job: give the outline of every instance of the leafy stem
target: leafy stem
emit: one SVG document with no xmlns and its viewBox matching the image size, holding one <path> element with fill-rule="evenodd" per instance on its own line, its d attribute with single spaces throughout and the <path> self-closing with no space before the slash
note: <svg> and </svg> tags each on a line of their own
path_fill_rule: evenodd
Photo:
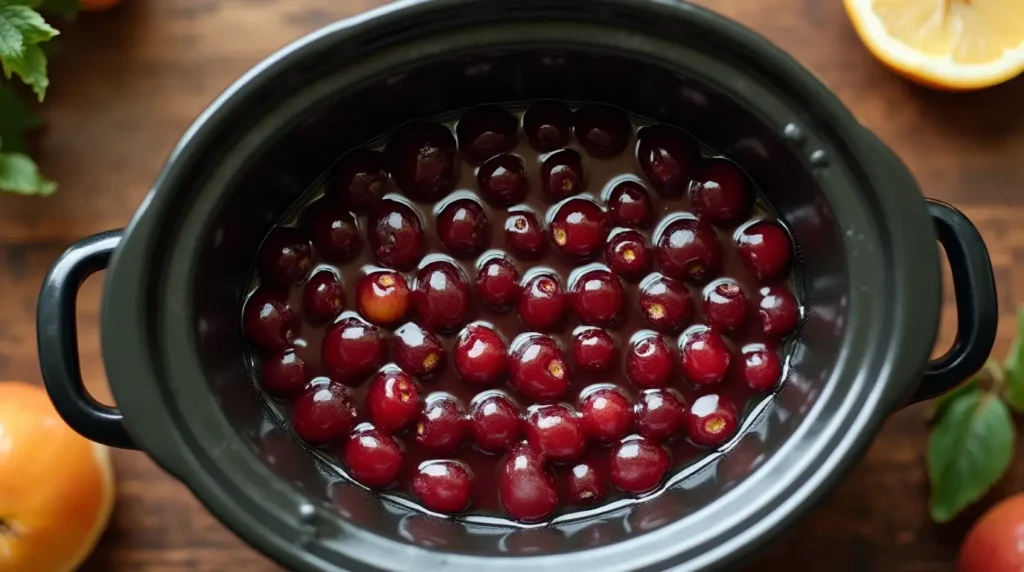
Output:
<svg viewBox="0 0 1024 572">
<path fill-rule="evenodd" d="M 1005 365 L 990 359 L 979 374 L 935 402 L 932 418 L 933 424 L 928 443 L 927 457 L 928 473 L 931 485 L 930 514 L 936 522 L 947 522 L 968 506 L 976 502 L 998 482 L 1012 462 L 1016 432 L 1010 409 L 1021 410 L 1024 403 L 1024 343 L 1024 308 L 1018 315 L 1018 335 Z"/>
<path fill-rule="evenodd" d="M 49 83 L 47 57 L 42 46 L 60 33 L 46 21 L 40 10 L 70 19 L 79 8 L 79 0 L 0 0 L 0 70 L 4 72 L 0 76 L 0 191 L 31 195 L 48 195 L 54 192 L 56 185 L 42 176 L 36 164 L 26 152 L 24 140 L 25 132 L 39 125 L 39 119 L 18 99 L 13 81 L 15 77 L 34 93 L 39 103 L 44 100 Z"/>
</svg>

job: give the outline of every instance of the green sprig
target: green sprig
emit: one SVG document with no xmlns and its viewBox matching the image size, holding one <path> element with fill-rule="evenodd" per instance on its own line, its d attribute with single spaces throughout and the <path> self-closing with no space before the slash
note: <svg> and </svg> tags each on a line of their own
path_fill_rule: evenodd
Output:
<svg viewBox="0 0 1024 572">
<path fill-rule="evenodd" d="M 4 70 L 0 82 L 0 191 L 43 196 L 51 194 L 56 190 L 56 184 L 42 176 L 37 165 L 26 152 L 25 133 L 39 125 L 40 120 L 17 96 L 13 82 L 15 78 L 32 90 L 40 103 L 44 100 L 49 83 L 46 54 L 41 46 L 59 34 L 46 20 L 38 9 L 69 19 L 74 16 L 79 7 L 79 0 L 0 0 L 0 69 Z"/>
<path fill-rule="evenodd" d="M 931 489 L 929 508 L 932 517 L 937 523 L 950 521 L 965 508 L 981 499 L 1004 475 L 1013 458 L 1016 433 L 1011 410 L 1024 413 L 1024 307 L 1018 314 L 1017 335 L 1008 358 L 1002 365 L 991 359 L 982 372 L 948 394 L 936 400 L 932 418 L 933 422 L 927 449 L 927 466 Z"/>
</svg>

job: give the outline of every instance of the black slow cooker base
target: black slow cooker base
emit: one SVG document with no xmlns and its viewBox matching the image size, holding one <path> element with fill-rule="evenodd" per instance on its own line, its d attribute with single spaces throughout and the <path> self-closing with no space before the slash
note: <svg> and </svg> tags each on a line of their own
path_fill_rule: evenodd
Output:
<svg viewBox="0 0 1024 572">
<path fill-rule="evenodd" d="M 369 495 L 344 481 L 333 467 L 323 465 L 283 429 L 253 386 L 254 373 L 245 370 L 237 329 L 239 310 L 256 250 L 273 223 L 340 154 L 411 119 L 432 116 L 471 105 L 549 98 L 602 101 L 681 127 L 739 162 L 754 178 L 797 237 L 800 271 L 819 278 L 800 292 L 814 308 L 806 331 L 816 333 L 812 342 L 799 341 L 791 380 L 776 398 L 794 413 L 812 401 L 838 348 L 841 330 L 836 328 L 845 269 L 840 242 L 826 203 L 814 200 L 821 194 L 812 173 L 778 131 L 713 88 L 648 63 L 609 54 L 553 48 L 499 51 L 462 56 L 448 54 L 432 63 L 422 61 L 410 69 L 390 72 L 349 93 L 324 101 L 270 147 L 232 184 L 238 188 L 221 207 L 222 220 L 209 237 L 214 242 L 201 250 L 198 273 L 207 278 L 195 293 L 200 324 L 218 324 L 218 331 L 207 329 L 199 349 L 205 365 L 228 418 L 252 449 L 277 475 L 317 501 L 331 505 L 360 526 L 407 542 L 442 545 L 447 550 L 480 554 L 501 550 L 517 553 L 552 553 L 610 543 L 656 528 L 694 511 L 742 481 L 791 430 L 799 415 L 780 415 L 775 402 L 759 414 L 754 430 L 724 462 L 702 463 L 702 471 L 658 498 L 590 521 L 560 524 L 542 532 L 497 530 L 484 525 L 442 522 Z M 831 323 L 823 326 L 816 318 L 826 306 Z"/>
<path fill-rule="evenodd" d="M 253 545 L 293 569 L 525 571 L 555 567 L 592 570 L 703 569 L 738 557 L 782 528 L 831 488 L 864 450 L 887 413 L 911 395 L 925 371 L 938 323 L 940 278 L 934 221 L 906 167 L 859 125 L 830 92 L 791 59 L 749 31 L 695 7 L 669 0 L 406 0 L 324 29 L 272 56 L 229 89 L 187 132 L 116 249 L 107 274 L 102 327 L 104 360 L 120 411 L 87 401 L 75 372 L 74 293 L 80 278 L 105 264 L 118 236 L 90 238 L 69 251 L 48 275 L 40 301 L 40 357 L 51 396 L 68 423 L 97 441 L 142 448 L 189 486 L 216 516 Z M 789 381 L 733 449 L 662 496 L 608 519 L 532 530 L 461 526 L 380 501 L 341 480 L 276 427 L 245 366 L 239 311 L 258 245 L 279 216 L 343 152 L 414 117 L 431 116 L 487 102 L 527 101 L 540 98 L 608 102 L 645 117 L 679 126 L 741 163 L 789 227 L 797 244 L 806 320 L 793 349 Z M 964 340 L 946 361 L 958 367 L 934 371 L 922 397 L 952 386 L 992 344 L 995 298 L 975 277 L 991 270 L 979 238 L 968 236 L 966 218 L 947 208 L 958 224 L 944 245 L 960 237 L 978 248 L 959 250 L 974 270 L 954 273 L 959 297 L 977 304 L 961 307 Z"/>
</svg>

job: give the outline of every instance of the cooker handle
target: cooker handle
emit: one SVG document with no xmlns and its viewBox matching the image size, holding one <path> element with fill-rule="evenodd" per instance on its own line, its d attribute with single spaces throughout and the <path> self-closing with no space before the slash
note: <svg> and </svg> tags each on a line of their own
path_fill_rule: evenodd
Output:
<svg viewBox="0 0 1024 572">
<path fill-rule="evenodd" d="M 929 362 L 923 379 L 909 403 L 914 403 L 936 397 L 954 388 L 982 368 L 987 360 L 993 347 L 998 323 L 998 303 L 993 269 L 986 246 L 979 232 L 966 216 L 949 204 L 928 198 L 927 206 L 935 224 L 939 241 L 943 247 L 951 269 L 958 317 L 956 337 L 950 349 L 942 356 Z"/>
<path fill-rule="evenodd" d="M 121 242 L 122 230 L 115 230 L 91 236 L 74 244 L 65 251 L 51 268 L 43 283 L 37 310 L 37 337 L 40 364 L 45 386 L 57 411 L 71 428 L 90 440 L 113 447 L 135 448 L 123 424 L 123 416 L 119 410 L 99 403 L 86 390 L 81 375 L 78 347 L 76 314 L 77 296 L 81 286 L 89 276 L 107 267 L 112 253 Z"/>
</svg>

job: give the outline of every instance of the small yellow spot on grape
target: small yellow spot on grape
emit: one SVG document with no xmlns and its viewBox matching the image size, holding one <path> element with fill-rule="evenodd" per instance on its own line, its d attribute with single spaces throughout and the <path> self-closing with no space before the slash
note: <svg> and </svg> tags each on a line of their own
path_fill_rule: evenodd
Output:
<svg viewBox="0 0 1024 572">
<path fill-rule="evenodd" d="M 399 394 L 400 400 L 404 403 L 409 403 L 414 400 L 413 389 L 404 383 L 403 383 L 399 389 Z"/>
<path fill-rule="evenodd" d="M 704 274 L 706 269 L 702 263 L 698 262 L 693 262 L 688 265 L 687 272 L 690 277 L 694 279 L 700 279 Z"/>
<path fill-rule="evenodd" d="M 726 422 L 720 418 L 716 417 L 706 421 L 704 426 L 706 431 L 711 434 L 718 434 L 725 428 Z"/>
<path fill-rule="evenodd" d="M 425 357 L 423 361 L 423 367 L 428 370 L 433 368 L 437 364 L 439 357 L 436 352 L 432 352 Z"/>
<path fill-rule="evenodd" d="M 560 228 L 555 228 L 553 231 L 553 237 L 555 242 L 560 246 L 564 246 L 567 241 L 567 235 L 564 229 Z"/>
<path fill-rule="evenodd" d="M 549 373 L 553 376 L 559 379 L 563 378 L 565 374 L 565 368 L 563 363 L 559 360 L 552 360 L 549 364 L 548 369 Z"/>
</svg>

